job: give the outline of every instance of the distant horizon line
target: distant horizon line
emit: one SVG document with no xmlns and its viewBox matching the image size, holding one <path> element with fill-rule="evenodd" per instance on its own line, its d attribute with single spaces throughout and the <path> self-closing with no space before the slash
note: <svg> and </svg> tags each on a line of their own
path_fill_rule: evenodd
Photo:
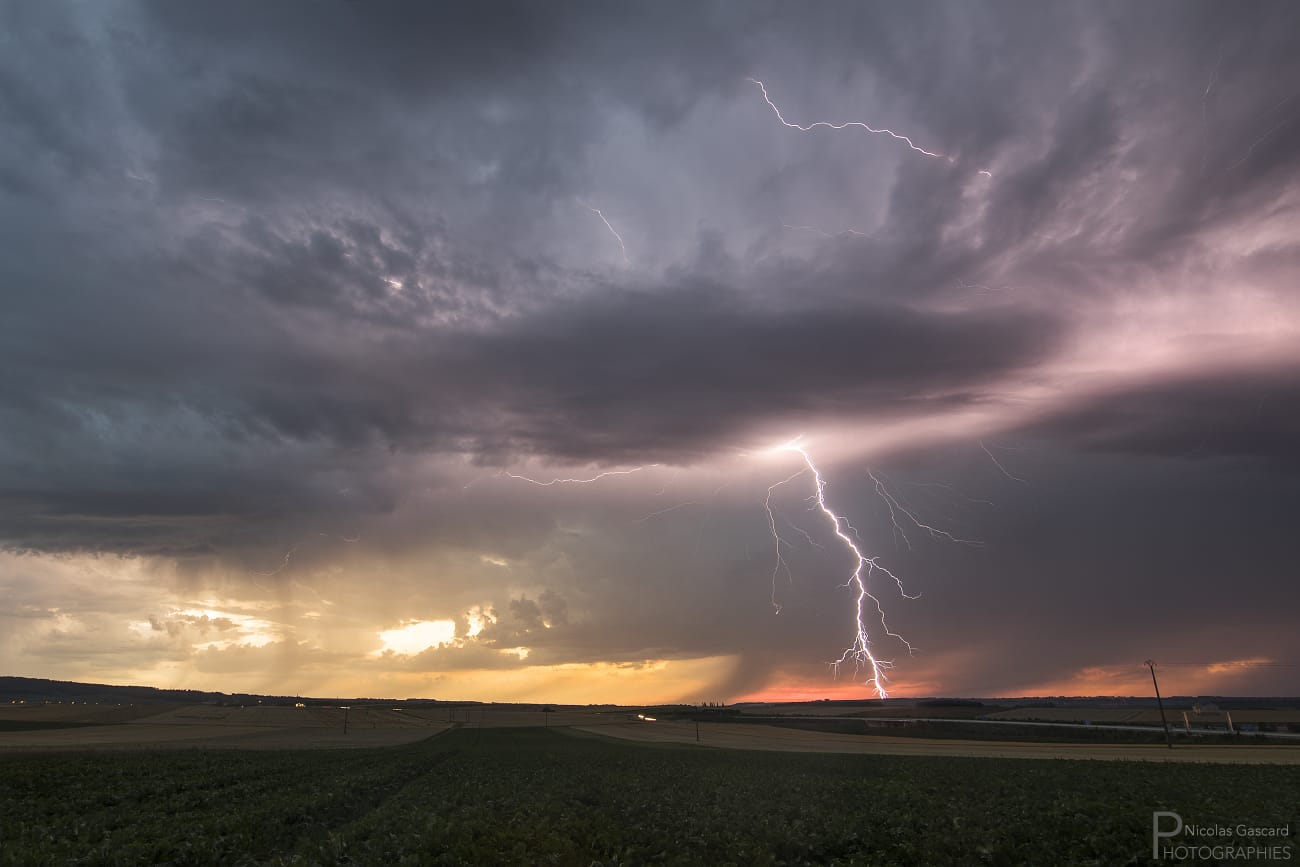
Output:
<svg viewBox="0 0 1300 867">
<path fill-rule="evenodd" d="M 782 698 L 748 699 L 726 702 L 653 701 L 630 703 L 606 702 L 574 702 L 538 700 L 490 700 L 462 698 L 359 696 L 305 696 L 300 693 L 286 694 L 212 690 L 181 687 L 159 687 L 146 684 L 120 684 L 33 677 L 18 675 L 0 675 L 0 703 L 16 703 L 18 699 L 5 696 L 6 692 L 13 691 L 7 681 L 25 681 L 34 684 L 58 684 L 70 687 L 121 690 L 146 690 L 158 693 L 191 693 L 201 695 L 283 700 L 296 699 L 316 702 L 335 701 L 400 702 L 422 701 L 449 704 L 548 705 L 577 707 L 606 706 L 622 707 L 651 706 L 700 707 L 710 705 L 725 707 L 790 704 L 880 704 L 934 701 L 969 702 L 1083 700 L 1128 700 L 1155 701 L 1155 695 L 1129 695 L 1107 694 L 1081 695 L 1051 694 L 1029 695 L 968 695 L 944 694 L 879 698 L 868 694 L 858 698 Z M 1188 699 L 1278 700 L 1300 702 L 1300 695 L 1259 695 L 1212 693 L 1168 695 L 1165 700 Z"/>
</svg>

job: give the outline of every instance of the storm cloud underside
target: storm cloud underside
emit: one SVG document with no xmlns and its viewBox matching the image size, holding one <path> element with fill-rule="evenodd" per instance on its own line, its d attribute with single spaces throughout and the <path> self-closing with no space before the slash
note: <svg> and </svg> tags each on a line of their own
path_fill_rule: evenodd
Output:
<svg viewBox="0 0 1300 867">
<path fill-rule="evenodd" d="M 903 694 L 986 694 L 1129 685 L 1142 658 L 1295 660 L 1297 443 L 1300 439 L 1300 66 L 1291 44 L 1300 16 L 1294 4 L 933 4 L 914 9 L 882 4 L 492 4 L 455 8 L 373 3 L 5 5 L 0 75 L 0 231 L 5 238 L 0 325 L 0 662 L 15 674 L 300 691 L 584 698 L 627 675 L 647 699 L 867 691 L 826 671 L 847 636 L 844 559 L 793 483 L 775 501 L 791 550 L 775 617 L 765 489 L 800 467 L 762 450 L 802 433 L 828 479 L 827 496 L 920 599 L 889 598 L 891 623 L 920 649 L 913 658 L 892 647 Z M 982 547 L 897 537 L 868 466 L 919 514 Z M 1294 692 L 1294 669 L 1268 668 L 1184 682 L 1184 691 Z M 454 621 L 455 639 L 413 655 L 383 651 L 377 634 L 415 622 Z M 900 130 L 946 158 L 931 159 L 884 135 L 781 126 L 750 78 L 796 123 L 863 121 Z M 590 484 L 541 488 L 518 479 L 583 478 L 643 466 Z"/>
</svg>

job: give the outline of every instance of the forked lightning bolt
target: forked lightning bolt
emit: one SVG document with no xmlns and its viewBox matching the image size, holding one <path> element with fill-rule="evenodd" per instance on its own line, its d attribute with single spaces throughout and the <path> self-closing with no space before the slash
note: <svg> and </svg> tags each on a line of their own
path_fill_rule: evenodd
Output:
<svg viewBox="0 0 1300 867">
<path fill-rule="evenodd" d="M 892 579 L 905 598 L 914 599 L 918 596 L 907 594 L 898 577 L 871 557 L 864 555 L 855 538 L 856 533 L 847 519 L 833 511 L 827 503 L 825 495 L 825 481 L 798 437 L 776 447 L 773 451 L 797 453 L 814 479 L 813 500 L 818 510 L 827 518 L 835 535 L 856 559 L 855 568 L 843 586 L 856 590 L 856 632 L 852 643 L 831 666 L 836 672 L 846 662 L 852 661 L 857 672 L 867 669 L 867 682 L 881 699 L 889 696 L 885 685 L 888 678 L 885 672 L 893 667 L 892 661 L 879 658 L 873 652 L 866 620 L 869 599 L 875 609 L 885 634 L 899 641 L 912 653 L 913 646 L 889 627 L 879 600 L 868 588 L 867 577 L 878 571 Z M 804 473 L 801 471 L 769 488 L 767 507 L 771 517 L 770 496 L 772 490 Z M 776 533 L 774 520 L 771 524 L 777 543 L 777 555 L 779 559 L 782 541 Z M 779 560 L 777 569 L 784 561 Z"/>
</svg>

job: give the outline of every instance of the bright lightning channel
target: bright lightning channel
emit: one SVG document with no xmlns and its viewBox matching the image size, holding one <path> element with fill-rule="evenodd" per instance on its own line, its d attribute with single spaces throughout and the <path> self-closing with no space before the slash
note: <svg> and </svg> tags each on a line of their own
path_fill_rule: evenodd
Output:
<svg viewBox="0 0 1300 867">
<path fill-rule="evenodd" d="M 886 128 L 875 128 L 864 122 L 852 121 L 837 123 L 825 121 L 817 121 L 806 125 L 789 122 L 771 99 L 764 83 L 756 78 L 748 78 L 747 80 L 757 85 L 762 93 L 763 98 L 781 123 L 788 128 L 806 132 L 818 127 L 824 127 L 839 130 L 854 126 L 875 134 L 884 134 L 904 143 L 912 150 L 923 155 L 934 158 L 945 159 L 952 162 L 953 158 L 923 148 L 915 144 L 908 136 L 900 134 Z"/>
<path fill-rule="evenodd" d="M 894 581 L 905 598 L 914 599 L 919 597 L 906 593 L 899 578 L 873 558 L 865 556 L 854 536 L 845 531 L 854 529 L 848 520 L 831 509 L 825 498 L 825 482 L 809 454 L 797 437 L 770 450 L 776 452 L 794 452 L 800 456 L 806 468 L 769 488 L 767 506 L 771 518 L 770 498 L 772 490 L 807 472 L 812 473 L 814 485 L 813 501 L 832 526 L 833 532 L 856 559 L 855 568 L 843 586 L 856 589 L 855 634 L 852 644 L 846 648 L 839 659 L 829 663 L 836 673 L 844 663 L 852 661 L 856 672 L 868 671 L 867 683 L 881 699 L 888 697 L 886 672 L 893 667 L 892 661 L 879 658 L 873 651 L 866 622 L 868 599 L 874 606 L 885 634 L 899 641 L 912 653 L 913 646 L 888 626 L 880 600 L 868 589 L 867 578 L 878 570 Z M 772 521 L 771 526 L 777 544 L 778 568 L 785 562 L 780 559 L 781 540 Z"/>
<path fill-rule="evenodd" d="M 626 264 L 630 265 L 630 261 L 627 252 L 624 240 L 607 219 L 600 209 L 594 208 L 588 206 L 588 209 L 597 215 L 617 241 L 620 247 L 623 259 Z"/>
<path fill-rule="evenodd" d="M 763 98 L 783 126 L 803 132 L 808 132 L 819 127 L 837 130 L 841 130 L 851 127 L 859 128 L 874 134 L 883 134 L 903 143 L 911 150 L 927 157 L 945 160 L 950 163 L 957 163 L 954 157 L 922 148 L 909 137 L 886 128 L 876 128 L 864 122 L 858 121 L 835 122 L 825 121 L 816 121 L 809 124 L 801 124 L 788 121 L 770 97 L 764 83 L 756 78 L 747 78 L 748 81 L 753 83 L 760 89 Z M 992 178 L 991 172 L 979 169 L 978 174 Z"/>
</svg>

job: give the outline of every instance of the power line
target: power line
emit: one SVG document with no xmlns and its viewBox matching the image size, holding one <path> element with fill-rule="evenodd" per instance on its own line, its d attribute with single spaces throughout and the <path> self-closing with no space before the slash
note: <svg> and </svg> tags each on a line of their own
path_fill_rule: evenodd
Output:
<svg viewBox="0 0 1300 867">
<path fill-rule="evenodd" d="M 1182 661 L 1174 662 L 1156 661 L 1159 666 L 1206 667 L 1230 667 L 1289 668 L 1300 667 L 1300 663 L 1286 662 L 1225 661 L 1188 662 Z"/>
</svg>

